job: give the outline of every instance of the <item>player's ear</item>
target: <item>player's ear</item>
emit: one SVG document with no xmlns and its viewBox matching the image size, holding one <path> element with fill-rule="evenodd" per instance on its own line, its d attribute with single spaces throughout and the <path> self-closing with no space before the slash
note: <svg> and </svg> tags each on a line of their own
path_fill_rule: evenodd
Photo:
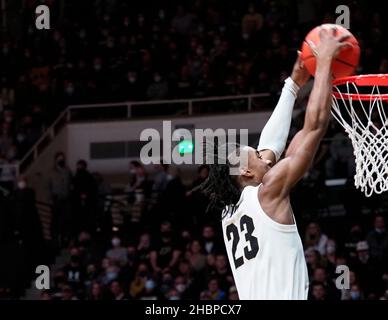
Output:
<svg viewBox="0 0 388 320">
<path fill-rule="evenodd" d="M 246 167 L 242 167 L 241 169 L 240 167 L 240 175 L 246 177 L 252 177 L 253 175 L 251 171 L 247 168 Z"/>
</svg>

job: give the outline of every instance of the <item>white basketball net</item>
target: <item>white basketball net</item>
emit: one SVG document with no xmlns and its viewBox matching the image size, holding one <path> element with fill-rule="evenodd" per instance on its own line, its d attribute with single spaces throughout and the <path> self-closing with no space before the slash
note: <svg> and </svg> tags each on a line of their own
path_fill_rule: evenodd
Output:
<svg viewBox="0 0 388 320">
<path fill-rule="evenodd" d="M 334 86 L 333 91 L 338 93 L 336 98 L 333 94 L 332 113 L 334 117 L 345 130 L 351 140 L 354 150 L 356 169 L 356 173 L 354 177 L 355 186 L 359 189 L 368 197 L 375 193 L 379 194 L 388 190 L 388 121 L 383 100 L 376 95 L 380 95 L 380 90 L 378 86 L 373 86 L 371 96 L 369 100 L 365 101 L 356 98 L 360 96 L 359 90 L 356 84 L 348 81 L 342 86 L 346 86 L 346 93 L 344 89 L 340 90 L 337 86 Z M 356 94 L 352 97 L 347 96 L 343 95 L 351 92 Z M 352 105 L 357 101 L 357 106 Z"/>
</svg>

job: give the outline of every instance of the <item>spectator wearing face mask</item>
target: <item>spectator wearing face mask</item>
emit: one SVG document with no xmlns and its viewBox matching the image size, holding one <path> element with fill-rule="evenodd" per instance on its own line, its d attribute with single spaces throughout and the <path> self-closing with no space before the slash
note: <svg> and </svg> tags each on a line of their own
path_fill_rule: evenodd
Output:
<svg viewBox="0 0 388 320">
<path fill-rule="evenodd" d="M 177 276 L 174 281 L 174 288 L 177 292 L 181 300 L 187 300 L 188 296 L 190 296 L 189 291 L 189 284 L 187 280 L 182 276 Z"/>
<path fill-rule="evenodd" d="M 83 283 L 85 278 L 85 271 L 83 266 L 82 266 L 79 249 L 75 247 L 74 247 L 70 249 L 70 262 L 66 265 L 64 266 L 63 270 L 66 282 L 77 292 L 81 291 L 83 287 Z"/>
<path fill-rule="evenodd" d="M 382 286 L 381 279 L 383 275 L 381 268 L 374 258 L 370 257 L 369 246 L 366 241 L 361 241 L 357 243 L 356 251 L 357 249 L 357 257 L 352 265 L 354 270 L 358 276 L 360 285 L 364 292 L 366 298 L 373 297 L 377 295 L 382 293 L 384 288 Z"/>
<path fill-rule="evenodd" d="M 175 289 L 173 288 L 169 290 L 165 295 L 165 297 L 166 299 L 171 301 L 182 300 L 182 297 L 181 299 L 179 292 Z"/>
<path fill-rule="evenodd" d="M 355 285 L 359 286 L 357 277 L 354 271 L 350 271 L 349 274 L 349 286 L 350 287 L 341 289 L 341 300 L 350 300 L 352 299 L 351 292 L 351 288 Z"/>
<path fill-rule="evenodd" d="M 55 161 L 54 166 L 50 173 L 48 187 L 51 201 L 53 206 L 52 213 L 52 238 L 60 243 L 66 243 L 70 235 L 71 224 L 70 210 L 69 206 L 70 202 L 71 185 L 72 175 L 70 170 L 67 166 L 64 152 L 57 152 L 54 159 Z"/>
<path fill-rule="evenodd" d="M 138 299 L 140 295 L 143 291 L 147 280 L 150 276 L 150 274 L 148 266 L 146 263 L 140 263 L 137 268 L 135 275 L 132 281 L 129 286 L 129 292 L 131 297 L 135 299 Z"/>
<path fill-rule="evenodd" d="M 77 168 L 73 180 L 73 189 L 72 193 L 73 197 L 73 211 L 72 209 L 73 217 L 73 234 L 77 234 L 81 231 L 90 231 L 95 229 L 95 220 L 94 215 L 96 211 L 97 191 L 97 184 L 92 174 L 88 170 L 87 162 L 84 160 L 79 160 L 77 163 Z"/>
<path fill-rule="evenodd" d="M 126 263 L 121 265 L 119 276 L 118 280 L 119 280 L 121 285 L 124 287 L 128 287 L 132 280 L 135 274 L 135 270 L 138 264 L 138 256 L 136 248 L 134 245 L 130 244 L 126 249 L 127 249 L 127 261 Z"/>
<path fill-rule="evenodd" d="M 157 274 L 167 272 L 175 267 L 181 254 L 181 251 L 178 244 L 174 240 L 172 232 L 172 227 L 170 221 L 164 221 L 160 226 L 160 235 L 159 239 L 154 242 L 150 255 L 150 262 L 154 272 Z"/>
<path fill-rule="evenodd" d="M 140 300 L 157 300 L 161 298 L 158 289 L 157 284 L 154 279 L 150 278 L 145 283 L 143 292 L 139 295 Z"/>
<path fill-rule="evenodd" d="M 145 92 L 145 90 L 141 80 L 138 75 L 135 71 L 129 71 L 127 74 L 127 78 L 124 86 L 123 87 L 123 94 L 122 94 L 124 99 L 130 101 L 135 101 L 144 100 L 145 96 L 144 90 Z"/>
<path fill-rule="evenodd" d="M 353 284 L 350 289 L 350 300 L 364 300 L 364 296 L 361 290 L 361 289 L 358 284 Z"/>
<path fill-rule="evenodd" d="M 63 90 L 63 96 L 61 100 L 66 106 L 68 105 L 75 104 L 78 100 L 79 102 L 79 95 L 73 82 L 68 80 L 66 80 L 64 81 Z"/>
<path fill-rule="evenodd" d="M 313 248 L 314 250 L 318 250 L 321 255 L 325 255 L 326 253 L 326 248 L 328 240 L 327 236 L 321 232 L 321 230 L 320 226 L 316 223 L 310 223 L 307 228 L 306 230 L 305 239 L 305 244 L 306 248 Z"/>
<path fill-rule="evenodd" d="M 374 220 L 374 230 L 369 232 L 366 239 L 369 247 L 369 251 L 372 258 L 377 260 L 378 263 L 382 263 L 388 259 L 388 233 L 386 230 L 384 217 L 380 215 L 377 215 Z"/>
<path fill-rule="evenodd" d="M 112 248 L 107 251 L 106 256 L 106 257 L 122 266 L 126 264 L 128 262 L 127 249 L 123 246 L 121 244 L 121 240 L 118 236 L 114 236 L 111 241 L 112 247 Z"/>
<path fill-rule="evenodd" d="M 98 280 L 100 281 L 103 286 L 109 286 L 109 284 L 113 281 L 118 279 L 120 271 L 120 267 L 118 266 L 116 262 L 107 258 L 103 260 L 103 267 L 104 271 L 103 272 Z"/>
<path fill-rule="evenodd" d="M 146 94 L 148 99 L 151 100 L 162 100 L 168 98 L 169 92 L 169 87 L 168 82 L 159 74 L 161 73 L 156 72 L 153 78 L 153 82 L 148 86 Z"/>
</svg>

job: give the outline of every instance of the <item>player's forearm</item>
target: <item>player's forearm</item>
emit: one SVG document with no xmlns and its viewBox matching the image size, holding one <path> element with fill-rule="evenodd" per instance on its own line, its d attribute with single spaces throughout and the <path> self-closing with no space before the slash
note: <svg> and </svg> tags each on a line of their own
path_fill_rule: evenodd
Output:
<svg viewBox="0 0 388 320">
<path fill-rule="evenodd" d="M 306 114 L 305 125 L 305 129 L 310 130 L 314 130 L 325 131 L 327 127 L 329 121 L 330 113 L 330 106 L 332 91 L 331 61 L 330 59 L 329 59 L 317 59 L 317 67 L 315 75 L 314 85 L 312 90 L 307 108 Z"/>
<path fill-rule="evenodd" d="M 266 149 L 272 150 L 277 160 L 279 159 L 285 148 L 290 128 L 292 118 L 292 114 L 299 87 L 290 77 L 285 82 L 280 98 L 270 118 L 264 127 L 261 134 L 259 144 L 257 148 L 259 151 Z"/>
</svg>

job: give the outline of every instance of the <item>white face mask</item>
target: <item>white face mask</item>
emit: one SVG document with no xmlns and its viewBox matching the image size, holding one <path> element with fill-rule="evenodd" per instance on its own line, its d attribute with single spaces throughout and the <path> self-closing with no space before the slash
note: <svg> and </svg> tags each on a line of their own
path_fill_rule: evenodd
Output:
<svg viewBox="0 0 388 320">
<path fill-rule="evenodd" d="M 332 245 L 328 245 L 327 248 L 327 252 L 328 254 L 332 254 L 335 253 L 336 248 L 334 248 L 336 247 Z"/>
<path fill-rule="evenodd" d="M 115 238 L 113 239 L 112 240 L 112 245 L 113 247 L 117 247 L 120 246 L 121 242 L 120 239 L 116 238 Z"/>
<path fill-rule="evenodd" d="M 186 285 L 184 284 L 178 284 L 176 285 L 176 289 L 179 293 L 183 293 L 186 289 Z"/>
</svg>

